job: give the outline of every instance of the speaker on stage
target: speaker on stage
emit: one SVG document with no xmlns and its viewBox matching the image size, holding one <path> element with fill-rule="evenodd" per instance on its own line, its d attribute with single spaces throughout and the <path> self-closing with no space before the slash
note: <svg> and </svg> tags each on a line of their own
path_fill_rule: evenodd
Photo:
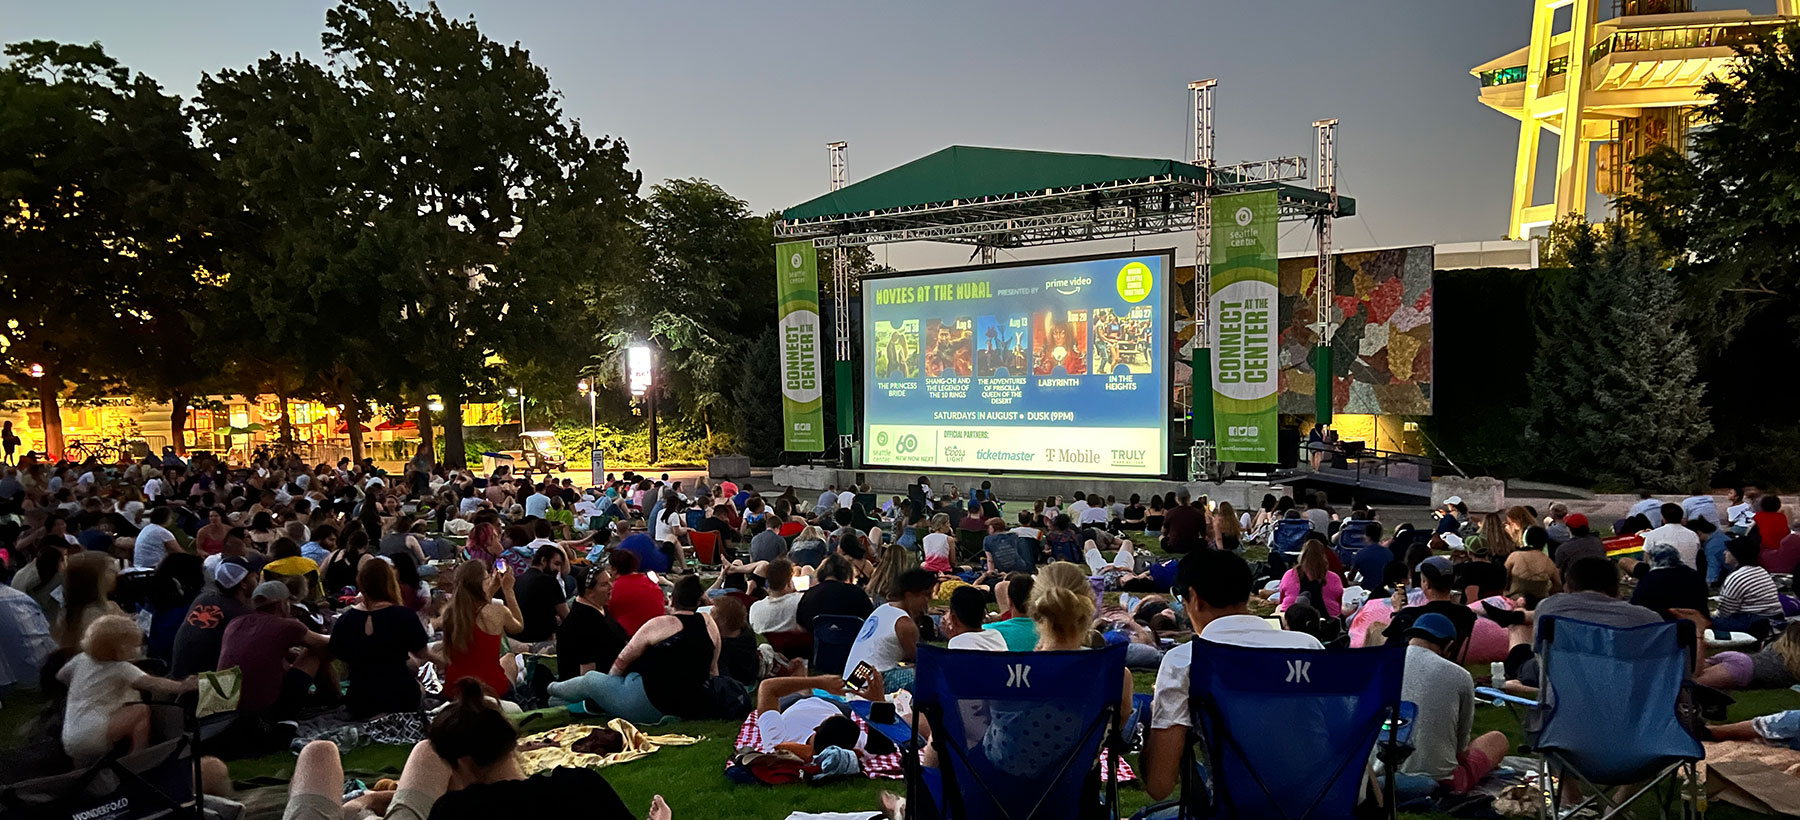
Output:
<svg viewBox="0 0 1800 820">
<path fill-rule="evenodd" d="M 1280 426 L 1278 436 L 1279 458 L 1279 467 L 1283 469 L 1296 469 L 1299 465 L 1298 459 L 1301 440 L 1299 426 Z"/>
</svg>

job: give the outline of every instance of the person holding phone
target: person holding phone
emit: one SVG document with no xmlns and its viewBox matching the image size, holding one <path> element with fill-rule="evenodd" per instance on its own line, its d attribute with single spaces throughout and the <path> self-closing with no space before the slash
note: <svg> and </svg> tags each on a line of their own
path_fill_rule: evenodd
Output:
<svg viewBox="0 0 1800 820">
<path fill-rule="evenodd" d="M 888 692 L 911 686 L 915 670 L 900 664 L 914 660 L 920 632 L 917 619 L 924 617 L 931 593 L 936 584 L 936 573 L 922 569 L 911 569 L 900 574 L 890 590 L 875 590 L 886 595 L 891 601 L 877 608 L 868 616 L 846 659 L 846 673 L 854 672 L 858 664 L 866 662 L 882 673 Z"/>
</svg>

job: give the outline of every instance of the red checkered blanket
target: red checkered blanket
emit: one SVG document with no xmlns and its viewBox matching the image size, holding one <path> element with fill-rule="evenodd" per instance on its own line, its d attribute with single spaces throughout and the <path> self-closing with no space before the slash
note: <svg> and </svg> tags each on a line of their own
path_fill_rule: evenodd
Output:
<svg viewBox="0 0 1800 820">
<path fill-rule="evenodd" d="M 860 754 L 863 773 L 870 779 L 903 779 L 902 753 L 896 752 L 882 755 Z M 741 727 L 733 749 L 761 748 L 761 736 L 757 721 L 757 713 L 752 712 Z M 1126 761 L 1120 760 L 1118 770 L 1119 782 L 1128 782 L 1135 779 L 1135 773 Z M 852 718 L 866 734 L 870 730 L 865 721 L 859 716 L 852 714 Z M 1103 768 L 1109 759 L 1109 751 L 1102 749 L 1100 759 Z M 731 764 L 727 759 L 726 766 Z"/>
</svg>

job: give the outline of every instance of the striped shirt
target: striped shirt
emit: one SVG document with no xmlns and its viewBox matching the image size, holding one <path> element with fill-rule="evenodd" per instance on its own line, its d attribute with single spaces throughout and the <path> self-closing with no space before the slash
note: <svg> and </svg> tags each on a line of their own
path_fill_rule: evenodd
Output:
<svg viewBox="0 0 1800 820">
<path fill-rule="evenodd" d="M 1746 613 L 1771 617 L 1780 617 L 1784 612 L 1778 593 L 1778 589 L 1769 572 L 1759 566 L 1739 567 L 1728 575 L 1722 585 L 1715 614 L 1722 616 L 1738 613 Z"/>
</svg>

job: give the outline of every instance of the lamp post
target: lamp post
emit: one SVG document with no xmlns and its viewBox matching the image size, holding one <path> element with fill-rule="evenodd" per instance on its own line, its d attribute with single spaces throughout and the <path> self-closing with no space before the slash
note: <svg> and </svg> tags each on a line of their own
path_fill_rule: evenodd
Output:
<svg viewBox="0 0 1800 820">
<path fill-rule="evenodd" d="M 521 391 L 515 387 L 510 387 L 506 389 L 509 396 L 517 396 L 519 403 L 519 424 L 520 428 L 519 433 L 522 437 L 525 432 L 525 398 Z"/>
<path fill-rule="evenodd" d="M 632 395 L 645 397 L 647 406 L 650 460 L 652 464 L 659 462 L 659 456 L 653 350 L 648 343 L 632 343 L 627 350 L 627 379 Z"/>
<path fill-rule="evenodd" d="M 588 398 L 590 403 L 590 446 L 592 446 L 595 439 L 596 429 L 596 414 L 595 393 L 591 390 L 589 381 L 584 378 L 578 381 L 578 392 Z"/>
</svg>

